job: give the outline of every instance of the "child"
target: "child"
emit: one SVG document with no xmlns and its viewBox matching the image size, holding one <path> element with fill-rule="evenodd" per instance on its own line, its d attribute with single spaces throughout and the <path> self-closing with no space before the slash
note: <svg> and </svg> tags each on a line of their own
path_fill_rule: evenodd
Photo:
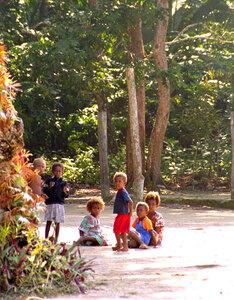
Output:
<svg viewBox="0 0 234 300">
<path fill-rule="evenodd" d="M 34 159 L 33 163 L 33 167 L 32 169 L 33 171 L 31 175 L 31 179 L 30 180 L 29 185 L 31 188 L 33 193 L 43 197 L 46 199 L 47 197 L 46 195 L 42 193 L 42 180 L 40 175 L 46 170 L 46 161 L 41 157 L 42 158 L 38 158 Z"/>
<path fill-rule="evenodd" d="M 37 158 L 33 161 L 33 165 L 32 168 L 26 167 L 22 169 L 21 173 L 24 178 L 27 182 L 33 193 L 38 196 L 43 197 L 45 200 L 47 197 L 46 195 L 42 193 L 42 185 L 43 183 L 41 178 L 41 174 L 45 171 L 46 167 L 46 161 L 42 158 Z"/>
<path fill-rule="evenodd" d="M 125 185 L 127 181 L 127 176 L 125 173 L 121 172 L 116 172 L 113 178 L 114 183 L 117 190 L 117 191 L 114 204 L 114 208 L 113 213 L 117 214 L 117 215 L 114 222 L 114 226 L 113 230 L 115 234 L 117 242 L 116 246 L 112 248 L 115 252 L 115 250 L 122 251 L 128 251 L 127 235 L 127 231 L 128 233 L 130 229 L 130 219 L 132 215 L 132 211 L 133 203 L 128 193 L 125 188 Z M 122 246 L 121 240 L 122 238 L 123 244 Z"/>
<path fill-rule="evenodd" d="M 86 208 L 90 215 L 85 216 L 79 227 L 80 237 L 76 244 L 79 245 L 94 245 L 107 246 L 107 243 L 103 234 L 100 227 L 100 218 L 99 216 L 101 211 L 104 210 L 105 205 L 102 199 L 98 197 L 95 198 L 90 200 L 89 200 L 87 204 Z"/>
<path fill-rule="evenodd" d="M 48 179 L 43 186 L 43 191 L 48 197 L 45 202 L 47 206 L 45 216 L 45 221 L 47 221 L 46 225 L 45 234 L 45 238 L 48 238 L 49 232 L 53 220 L 55 223 L 55 242 L 57 242 L 59 234 L 60 228 L 60 223 L 64 223 L 65 215 L 64 202 L 64 198 L 69 196 L 69 190 L 66 181 L 63 180 L 61 176 L 62 176 L 64 168 L 62 163 L 54 163 L 52 167 L 52 172 L 54 176 Z"/>
<path fill-rule="evenodd" d="M 149 211 L 149 208 L 146 202 L 138 202 L 137 206 L 136 207 L 137 217 L 131 226 L 136 229 L 134 231 L 134 229 L 129 232 L 128 235 L 129 238 L 134 240 L 137 242 L 137 246 L 142 249 L 147 249 L 150 242 L 152 240 L 152 244 L 156 246 L 156 239 L 153 230 L 152 224 L 147 215 Z"/>
<path fill-rule="evenodd" d="M 144 200 L 148 205 L 149 207 L 149 211 L 147 217 L 151 220 L 154 231 L 155 237 L 156 237 L 157 245 L 161 245 L 163 237 L 162 230 L 163 232 L 164 224 L 164 220 L 162 215 L 156 211 L 156 209 L 160 204 L 160 197 L 158 192 L 152 192 L 152 191 L 148 193 L 147 194 Z"/>
</svg>

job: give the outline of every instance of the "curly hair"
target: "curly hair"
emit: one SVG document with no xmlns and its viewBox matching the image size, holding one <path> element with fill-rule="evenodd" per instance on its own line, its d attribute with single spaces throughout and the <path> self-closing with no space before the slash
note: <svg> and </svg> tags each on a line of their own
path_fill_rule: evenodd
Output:
<svg viewBox="0 0 234 300">
<path fill-rule="evenodd" d="M 149 210 L 149 207 L 147 203 L 145 202 L 139 201 L 141 202 L 138 202 L 136 206 L 136 210 L 137 212 L 137 208 L 140 206 L 143 206 L 148 214 Z"/>
<path fill-rule="evenodd" d="M 87 203 L 86 207 L 87 211 L 91 213 L 92 208 L 94 204 L 99 204 L 101 208 L 101 211 L 104 210 L 105 206 L 105 204 L 103 200 L 101 199 L 103 198 L 97 197 L 94 198 L 89 200 Z"/>
<path fill-rule="evenodd" d="M 53 164 L 52 167 L 52 173 L 54 171 L 56 167 L 60 167 L 62 169 L 62 173 L 64 171 L 64 167 L 62 163 L 57 162 Z"/>
<path fill-rule="evenodd" d="M 125 185 L 127 181 L 127 175 L 123 172 L 116 172 L 113 177 L 113 182 L 115 182 L 115 180 L 118 176 L 119 177 L 123 178 Z"/>
<path fill-rule="evenodd" d="M 34 167 L 40 165 L 38 164 L 43 164 L 46 168 L 46 162 L 44 158 L 42 157 L 38 157 L 40 158 L 35 158 L 33 161 L 33 163 Z"/>
<path fill-rule="evenodd" d="M 147 204 L 147 201 L 152 200 L 154 200 L 156 204 L 157 208 L 159 206 L 161 201 L 160 198 L 159 193 L 157 192 L 152 191 L 148 192 L 144 200 Z"/>
</svg>

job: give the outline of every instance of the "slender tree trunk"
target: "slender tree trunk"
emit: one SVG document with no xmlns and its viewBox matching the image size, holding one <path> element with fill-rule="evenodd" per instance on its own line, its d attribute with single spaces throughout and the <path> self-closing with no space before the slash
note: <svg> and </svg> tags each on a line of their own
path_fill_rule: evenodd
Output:
<svg viewBox="0 0 234 300">
<path fill-rule="evenodd" d="M 43 21 L 46 17 L 47 13 L 47 0 L 41 0 L 41 2 L 39 12 L 39 21 Z"/>
<path fill-rule="evenodd" d="M 98 93 L 96 99 L 97 97 L 98 109 L 98 132 L 99 154 L 100 172 L 101 194 L 103 199 L 105 200 L 110 194 L 109 176 L 108 155 L 108 148 L 107 127 L 107 103 L 101 93 Z M 96 0 L 90 0 L 88 1 L 88 5 L 90 8 L 94 5 L 97 9 L 98 7 L 98 1 Z"/>
<path fill-rule="evenodd" d="M 233 200 L 234 202 L 234 111 L 231 111 L 231 131 L 232 147 L 232 159 L 231 176 L 231 200 Z"/>
<path fill-rule="evenodd" d="M 101 194 L 103 199 L 105 199 L 110 195 L 109 184 L 109 176 L 108 157 L 108 153 L 107 132 L 107 113 L 106 104 L 104 100 L 103 99 L 102 95 L 98 95 L 97 97 L 98 107 L 98 132 L 99 152 L 100 172 L 101 190 Z"/>
<path fill-rule="evenodd" d="M 169 0 L 169 5 L 168 3 L 169 7 L 169 16 L 168 25 L 168 29 L 169 31 L 173 31 L 173 24 L 174 26 L 173 21 L 172 9 L 173 7 L 173 0 Z"/>
<path fill-rule="evenodd" d="M 141 158 L 140 139 L 138 123 L 138 117 L 137 102 L 135 85 L 134 70 L 133 68 L 127 68 L 126 71 L 128 89 L 129 101 L 129 108 L 130 136 L 132 148 L 133 158 L 133 167 L 134 177 L 133 186 L 134 200 L 135 202 L 142 201 L 143 197 L 144 179 L 142 172 L 142 162 Z"/>
<path fill-rule="evenodd" d="M 164 74 L 168 71 L 168 67 L 165 46 L 166 35 L 167 33 L 168 15 L 167 11 L 168 5 L 168 0 L 157 0 L 157 8 L 162 11 L 163 8 L 164 12 L 164 18 L 158 20 L 155 31 L 153 48 L 154 62 L 157 69 L 158 93 L 158 105 L 155 122 L 150 137 L 149 148 L 146 166 L 146 183 L 148 188 L 155 188 L 161 181 L 160 169 L 161 165 L 161 157 L 163 142 L 165 136 L 170 110 L 170 86 L 168 78 Z"/>
<path fill-rule="evenodd" d="M 117 139 L 116 139 L 115 128 L 112 121 L 112 116 L 108 105 L 107 107 L 107 125 L 108 131 L 107 131 L 108 149 L 108 154 L 116 154 L 118 151 L 118 144 Z"/>
<path fill-rule="evenodd" d="M 141 18 L 138 14 L 135 17 L 135 27 L 131 26 L 129 21 L 128 31 L 129 41 L 128 45 L 129 57 L 129 62 L 133 62 L 138 59 L 144 59 L 144 50 L 142 34 L 142 25 Z M 145 85 L 143 77 L 137 88 L 136 96 L 137 98 L 137 105 L 139 126 L 140 144 L 141 152 L 142 168 L 143 174 L 145 167 Z M 130 128 L 128 125 L 127 129 L 126 152 L 126 158 L 128 181 L 128 185 L 132 183 L 134 179 L 133 166 L 133 152 L 131 148 L 130 138 L 130 134 L 129 132 Z"/>
</svg>

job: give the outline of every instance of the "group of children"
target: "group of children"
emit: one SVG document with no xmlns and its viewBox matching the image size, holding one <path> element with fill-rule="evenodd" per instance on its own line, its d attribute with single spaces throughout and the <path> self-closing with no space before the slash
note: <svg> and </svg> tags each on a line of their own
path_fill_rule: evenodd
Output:
<svg viewBox="0 0 234 300">
<path fill-rule="evenodd" d="M 156 210 L 160 203 L 160 197 L 158 192 L 148 192 L 143 202 L 138 202 L 136 208 L 137 217 L 131 226 L 131 218 L 133 210 L 133 202 L 125 188 L 127 181 L 127 175 L 121 171 L 114 174 L 113 180 L 117 191 L 115 198 L 113 213 L 117 215 L 115 219 L 113 229 L 116 239 L 116 245 L 111 248 L 115 251 L 128 251 L 128 247 L 146 249 L 149 245 L 160 246 L 162 241 L 163 236 L 162 232 L 164 227 L 164 220 L 161 214 Z M 52 167 L 53 176 L 43 183 L 40 176 L 46 170 L 46 163 L 44 159 L 40 158 L 33 161 L 34 176 L 31 177 L 30 184 L 33 192 L 44 198 L 46 206 L 45 219 L 46 223 L 45 234 L 45 238 L 48 238 L 50 229 L 53 221 L 55 224 L 55 242 L 58 238 L 60 229 L 60 223 L 64 223 L 65 214 L 64 205 L 64 199 L 69 196 L 69 189 L 67 183 L 62 179 L 63 169 L 63 164 L 59 163 L 54 163 Z M 80 238 L 75 243 L 78 245 L 94 245 L 107 246 L 108 244 L 104 235 L 101 229 L 100 220 L 100 212 L 104 210 L 105 204 L 101 198 L 97 197 L 88 201 L 86 209 L 90 214 L 84 217 L 79 227 Z"/>
<path fill-rule="evenodd" d="M 164 220 L 162 215 L 158 212 L 156 210 L 160 203 L 160 197 L 158 192 L 151 192 L 147 193 L 144 202 L 138 202 L 136 208 L 137 217 L 131 227 L 130 225 L 133 208 L 133 202 L 125 188 L 127 180 L 127 175 L 122 172 L 116 172 L 113 179 L 117 192 L 115 198 L 113 214 L 117 214 L 114 222 L 113 231 L 116 237 L 116 245 L 111 248 L 115 251 L 128 251 L 129 248 L 136 248 L 147 249 L 149 245 L 155 246 L 160 246 L 162 241 L 163 236 Z M 97 245 L 104 246 L 108 244 L 101 230 L 100 223 L 100 219 L 99 215 L 105 206 L 101 198 L 95 198 L 87 202 L 87 211 L 91 214 L 84 217 L 79 228 L 80 233 L 80 237 L 77 242 L 78 245 Z"/>
</svg>

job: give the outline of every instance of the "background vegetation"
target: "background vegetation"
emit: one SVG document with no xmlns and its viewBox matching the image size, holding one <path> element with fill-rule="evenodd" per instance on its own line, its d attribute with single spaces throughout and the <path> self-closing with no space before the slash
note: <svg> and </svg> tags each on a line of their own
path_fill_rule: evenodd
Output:
<svg viewBox="0 0 234 300">
<path fill-rule="evenodd" d="M 21 83 L 21 89 L 15 102 L 15 107 L 24 121 L 25 127 L 24 139 L 26 146 L 35 156 L 44 155 L 49 162 L 60 159 L 65 163 L 65 175 L 71 182 L 99 184 L 97 126 L 97 105 L 94 92 L 100 89 L 108 102 L 108 123 L 110 176 L 117 170 L 125 170 L 125 144 L 127 121 L 127 93 L 125 71 L 128 61 L 126 48 L 127 38 L 126 14 L 130 18 L 136 11 L 138 1 L 118 1 L 100 0 L 97 8 L 90 7 L 88 1 L 26 0 L 6 0 L 0 2 L 0 38 L 7 47 L 9 55 L 8 67 L 15 80 Z M 180 37 L 185 41 L 168 45 L 169 73 L 164 75 L 169 76 L 171 87 L 171 112 L 164 145 L 162 163 L 162 176 L 166 184 L 172 183 L 180 185 L 181 179 L 189 185 L 204 187 L 212 185 L 215 178 L 228 184 L 230 175 L 231 155 L 230 129 L 231 91 L 231 33 L 233 29 L 232 6 L 231 1 L 217 0 L 197 0 L 175 1 L 170 0 L 171 7 L 168 34 L 168 42 L 174 39 L 182 29 L 191 24 L 197 24 L 188 28 Z M 151 57 L 147 52 L 152 42 L 153 28 L 159 14 L 155 7 L 155 0 L 141 1 L 142 6 L 144 45 L 147 59 L 135 62 L 136 74 L 141 74 L 143 67 L 145 72 L 146 94 L 146 148 L 155 117 L 157 102 L 157 83 L 155 79 L 155 68 Z M 204 36 L 208 31 L 211 35 Z"/>
</svg>

